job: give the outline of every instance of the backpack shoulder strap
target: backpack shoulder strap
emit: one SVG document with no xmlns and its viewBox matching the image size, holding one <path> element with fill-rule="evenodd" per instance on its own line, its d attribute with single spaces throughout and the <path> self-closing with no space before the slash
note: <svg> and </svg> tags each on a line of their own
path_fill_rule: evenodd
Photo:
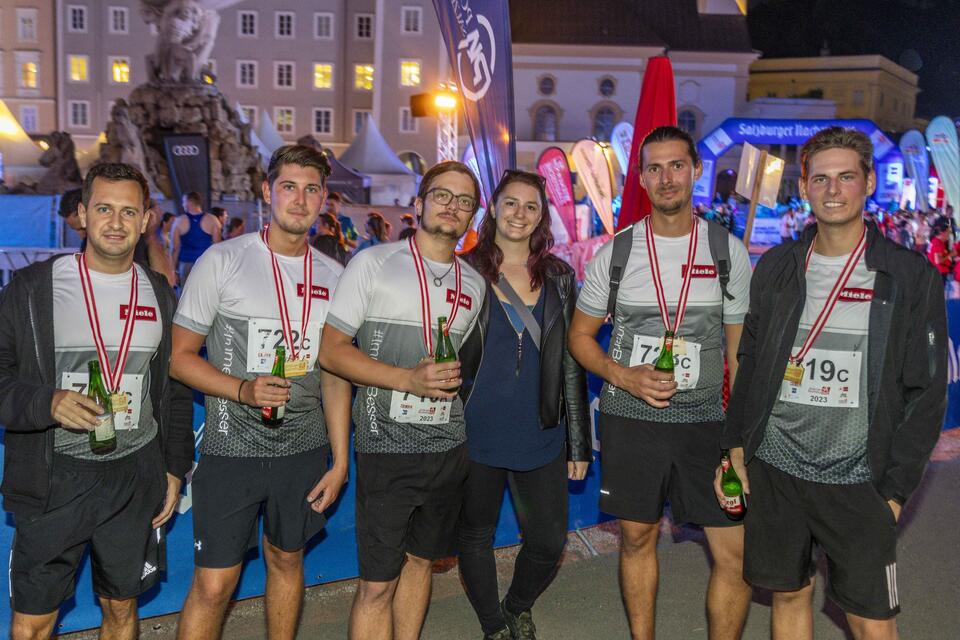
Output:
<svg viewBox="0 0 960 640">
<path fill-rule="evenodd" d="M 632 247 L 634 225 L 630 225 L 617 233 L 612 240 L 613 244 L 609 273 L 610 281 L 607 308 L 608 314 L 613 318 L 616 306 L 618 291 Z"/>
<path fill-rule="evenodd" d="M 729 234 L 728 230 L 724 227 L 712 221 L 707 221 L 709 245 L 712 258 L 717 271 L 718 279 L 721 287 L 722 295 L 725 300 L 733 300 L 734 296 L 729 293 L 728 288 L 730 273 Z"/>
</svg>

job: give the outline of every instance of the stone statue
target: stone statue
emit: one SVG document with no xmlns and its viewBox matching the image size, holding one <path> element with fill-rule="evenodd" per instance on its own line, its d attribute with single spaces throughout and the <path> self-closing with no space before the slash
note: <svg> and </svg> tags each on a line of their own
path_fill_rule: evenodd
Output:
<svg viewBox="0 0 960 640">
<path fill-rule="evenodd" d="M 141 0 L 141 13 L 146 22 L 157 27 L 158 41 L 154 53 L 147 56 L 147 63 L 151 82 L 170 83 L 202 83 L 201 73 L 208 62 L 214 44 L 219 22 L 217 10 L 234 4 L 240 0 Z"/>
<path fill-rule="evenodd" d="M 76 158 L 75 145 L 69 132 L 54 131 L 44 138 L 49 147 L 39 156 L 38 163 L 47 170 L 37 179 L 24 179 L 11 187 L 3 189 L 3 192 L 13 194 L 60 194 L 66 191 L 80 187 L 82 183 L 82 178 Z"/>
</svg>

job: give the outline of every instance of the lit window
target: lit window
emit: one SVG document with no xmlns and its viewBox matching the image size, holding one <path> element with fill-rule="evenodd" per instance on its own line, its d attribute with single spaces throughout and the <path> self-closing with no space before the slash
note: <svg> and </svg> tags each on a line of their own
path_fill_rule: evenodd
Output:
<svg viewBox="0 0 960 640">
<path fill-rule="evenodd" d="M 19 40 L 24 41 L 37 41 L 37 29 L 38 13 L 37 9 L 29 8 L 16 8 L 17 28 L 17 35 Z"/>
<path fill-rule="evenodd" d="M 89 127 L 89 115 L 90 103 L 87 101 L 68 101 L 69 124 L 73 127 Z"/>
<path fill-rule="evenodd" d="M 356 39 L 367 40 L 373 37 L 373 14 L 357 14 L 355 17 L 355 35 Z"/>
<path fill-rule="evenodd" d="M 417 119 L 412 116 L 411 108 L 407 107 L 402 107 L 400 110 L 400 133 L 418 133 L 418 124 Z"/>
<path fill-rule="evenodd" d="M 69 80 L 72 82 L 89 82 L 88 69 L 88 57 L 83 55 L 70 55 L 68 63 L 69 71 Z"/>
<path fill-rule="evenodd" d="M 240 37 L 257 37 L 257 11 L 240 11 L 238 14 L 238 33 Z"/>
<path fill-rule="evenodd" d="M 372 112 L 368 110 L 354 110 L 354 135 L 359 134 L 367 118 L 371 116 Z"/>
<path fill-rule="evenodd" d="M 369 91 L 373 89 L 374 75 L 374 65 L 370 64 L 355 64 L 355 81 L 354 85 L 355 89 Z"/>
<path fill-rule="evenodd" d="M 295 88 L 294 77 L 294 63 L 290 62 L 274 62 L 275 80 L 275 88 Z"/>
<path fill-rule="evenodd" d="M 38 86 L 38 79 L 39 67 L 37 62 L 33 61 L 28 61 L 21 64 L 20 69 L 20 87 L 26 89 L 36 89 Z"/>
<path fill-rule="evenodd" d="M 112 34 L 128 34 L 128 9 L 125 7 L 110 7 L 109 14 L 109 32 Z"/>
<path fill-rule="evenodd" d="M 243 119 L 254 128 L 256 126 L 257 118 L 257 108 L 254 106 L 240 106 L 240 113 Z"/>
<path fill-rule="evenodd" d="M 26 105 L 20 107 L 20 123 L 23 129 L 27 133 L 35 133 L 39 130 L 38 121 L 38 110 L 36 106 Z"/>
<path fill-rule="evenodd" d="M 423 31 L 421 25 L 422 19 L 422 7 L 402 7 L 402 32 L 405 34 L 419 34 Z"/>
<path fill-rule="evenodd" d="M 275 127 L 278 133 L 285 133 L 289 134 L 294 132 L 294 109 L 291 107 L 274 107 L 274 113 Z"/>
<path fill-rule="evenodd" d="M 68 6 L 68 31 L 76 33 L 85 33 L 87 30 L 87 7 L 75 5 Z"/>
<path fill-rule="evenodd" d="M 421 65 L 419 61 L 405 60 L 400 60 L 400 66 L 401 86 L 414 87 L 420 85 Z"/>
<path fill-rule="evenodd" d="M 252 88 L 257 88 L 257 69 L 258 63 L 255 61 L 237 61 L 237 84 L 239 87 Z"/>
<path fill-rule="evenodd" d="M 333 39 L 333 13 L 314 13 L 314 38 L 325 40 Z"/>
<path fill-rule="evenodd" d="M 275 37 L 280 38 L 294 38 L 294 13 L 290 12 L 275 12 Z"/>
<path fill-rule="evenodd" d="M 333 113 L 332 109 L 326 108 L 316 108 L 314 111 L 314 133 L 324 135 L 332 134 L 332 125 Z"/>
<path fill-rule="evenodd" d="M 113 84 L 126 84 L 130 82 L 130 65 L 129 58 L 123 57 L 112 57 L 110 60 L 110 65 L 111 73 L 110 77 Z"/>
<path fill-rule="evenodd" d="M 314 88 L 321 89 L 331 89 L 333 85 L 333 65 L 328 63 L 314 63 Z"/>
</svg>

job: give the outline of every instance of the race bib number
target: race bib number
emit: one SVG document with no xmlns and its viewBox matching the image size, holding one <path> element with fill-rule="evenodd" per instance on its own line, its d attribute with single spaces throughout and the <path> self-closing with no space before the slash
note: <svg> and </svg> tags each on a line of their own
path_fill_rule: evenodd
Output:
<svg viewBox="0 0 960 640">
<path fill-rule="evenodd" d="M 686 340 L 686 353 L 681 355 L 674 353 L 674 372 L 679 391 L 690 390 L 696 388 L 700 373 L 700 360 L 701 344 Z M 662 344 L 661 338 L 646 336 L 635 335 L 630 362 L 631 367 L 646 364 L 654 365 L 659 355 Z"/>
<path fill-rule="evenodd" d="M 137 374 L 124 374 L 121 379 L 119 392 L 125 395 L 127 399 L 127 406 L 124 412 L 115 413 L 114 418 L 115 430 L 131 430 L 138 429 L 143 395 L 143 384 L 144 376 Z M 62 378 L 62 388 L 86 395 L 89 377 L 87 372 L 64 372 Z"/>
<path fill-rule="evenodd" d="M 862 353 L 856 352 L 810 349 L 803 364 L 804 372 L 801 384 L 794 384 L 785 380 L 781 384 L 780 401 L 813 406 L 828 407 L 859 408 L 860 372 L 862 361 Z"/>
<path fill-rule="evenodd" d="M 449 422 L 452 400 L 444 399 L 425 398 L 409 393 L 394 390 L 391 397 L 390 418 L 399 423 L 432 424 L 444 424 Z"/>
<path fill-rule="evenodd" d="M 280 319 L 251 318 L 248 322 L 247 365 L 247 373 L 270 374 L 273 367 L 276 349 L 284 345 L 287 349 L 287 357 L 290 358 L 289 345 L 285 344 Z M 303 375 L 313 371 L 318 351 L 322 326 L 321 322 L 309 322 L 307 326 L 307 334 L 300 347 L 300 331 L 296 328 L 292 329 L 293 342 L 298 347 L 296 371 L 286 370 L 293 375 Z"/>
</svg>

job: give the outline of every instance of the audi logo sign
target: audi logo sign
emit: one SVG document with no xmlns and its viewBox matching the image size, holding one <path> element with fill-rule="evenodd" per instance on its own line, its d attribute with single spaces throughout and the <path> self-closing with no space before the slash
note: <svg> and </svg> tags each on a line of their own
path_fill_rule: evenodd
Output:
<svg viewBox="0 0 960 640">
<path fill-rule="evenodd" d="M 200 148 L 196 145 L 174 145 L 171 149 L 172 154 L 179 157 L 186 156 L 195 156 L 200 155 Z"/>
</svg>

